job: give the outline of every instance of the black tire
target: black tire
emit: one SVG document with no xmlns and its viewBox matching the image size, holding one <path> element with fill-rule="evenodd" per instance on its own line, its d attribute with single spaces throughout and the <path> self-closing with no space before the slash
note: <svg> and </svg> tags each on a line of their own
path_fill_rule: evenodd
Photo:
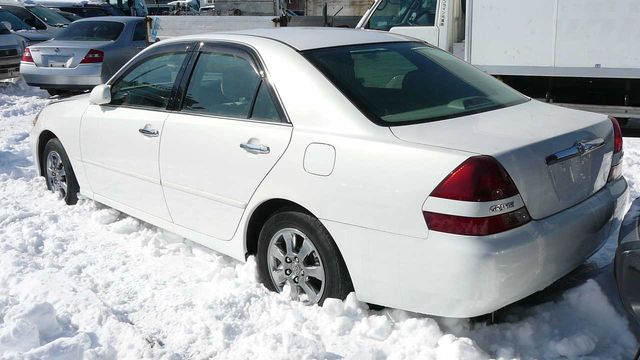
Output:
<svg viewBox="0 0 640 360">
<path fill-rule="evenodd" d="M 324 289 L 318 302 L 321 306 L 326 298 L 344 299 L 354 289 L 344 261 L 334 241 L 326 229 L 319 220 L 310 215 L 295 211 L 283 211 L 275 214 L 265 222 L 259 236 L 257 258 L 257 264 L 260 281 L 270 290 L 275 292 L 279 291 L 272 279 L 269 267 L 269 247 L 271 239 L 281 230 L 291 228 L 295 229 L 306 235 L 315 247 L 324 267 L 325 280 Z"/>
<path fill-rule="evenodd" d="M 73 205 L 77 203 L 78 199 L 77 195 L 80 189 L 71 164 L 65 150 L 61 143 L 56 137 L 47 142 L 41 155 L 41 162 L 44 176 L 46 180 L 48 189 L 55 192 L 59 193 L 60 197 L 69 205 Z M 50 154 L 55 157 L 55 154 L 58 154 L 61 161 L 61 166 L 57 166 L 64 169 L 64 175 L 57 179 L 59 181 L 63 180 L 66 184 L 66 192 L 62 189 L 56 189 L 52 174 L 47 168 L 47 162 Z"/>
</svg>

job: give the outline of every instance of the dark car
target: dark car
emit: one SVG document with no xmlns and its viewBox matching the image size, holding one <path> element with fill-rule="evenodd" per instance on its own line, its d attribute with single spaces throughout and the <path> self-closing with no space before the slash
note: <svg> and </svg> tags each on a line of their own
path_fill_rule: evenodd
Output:
<svg viewBox="0 0 640 360">
<path fill-rule="evenodd" d="M 121 10 L 113 6 L 106 4 L 102 5 L 98 4 L 88 4 L 83 6 L 79 6 L 57 7 L 62 11 L 63 11 L 75 14 L 83 18 L 93 17 L 108 16 L 124 16 L 128 15 Z"/>
<path fill-rule="evenodd" d="M 51 8 L 49 9 L 59 14 L 64 17 L 68 20 L 72 22 L 78 20 L 83 18 L 73 13 L 63 11 L 57 8 Z"/>
</svg>

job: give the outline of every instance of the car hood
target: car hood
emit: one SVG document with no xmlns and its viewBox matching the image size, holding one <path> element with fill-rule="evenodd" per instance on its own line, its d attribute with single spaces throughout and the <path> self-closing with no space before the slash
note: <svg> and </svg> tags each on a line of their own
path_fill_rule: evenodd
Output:
<svg viewBox="0 0 640 360">
<path fill-rule="evenodd" d="M 7 47 L 14 47 L 19 45 L 19 43 L 18 39 L 15 35 L 11 34 L 4 34 L 0 35 L 0 48 Z"/>
</svg>

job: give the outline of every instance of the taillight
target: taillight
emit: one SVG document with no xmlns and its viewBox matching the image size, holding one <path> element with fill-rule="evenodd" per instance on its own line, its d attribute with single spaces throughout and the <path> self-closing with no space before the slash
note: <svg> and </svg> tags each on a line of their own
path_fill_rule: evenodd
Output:
<svg viewBox="0 0 640 360">
<path fill-rule="evenodd" d="M 34 63 L 33 57 L 32 57 L 30 49 L 27 46 L 23 52 L 22 59 L 21 57 L 21 62 Z"/>
<path fill-rule="evenodd" d="M 85 55 L 85 56 L 80 63 L 81 64 L 96 63 L 102 63 L 104 60 L 104 52 L 100 50 L 92 49 Z"/>
<path fill-rule="evenodd" d="M 618 120 L 614 117 L 608 116 L 612 123 L 614 136 L 614 154 L 612 166 L 609 174 L 608 181 L 611 182 L 616 180 L 622 177 L 622 161 L 623 139 L 621 129 Z"/>
<path fill-rule="evenodd" d="M 532 220 L 520 196 L 517 187 L 505 169 L 493 158 L 489 156 L 476 156 L 468 159 L 448 175 L 433 191 L 429 196 L 435 198 L 446 199 L 448 202 L 437 201 L 433 208 L 428 207 L 423 213 L 424 218 L 430 230 L 461 235 L 478 236 L 490 235 L 506 231 L 523 225 Z M 451 209 L 463 209 L 469 213 L 451 213 Z M 442 211 L 438 207 L 447 208 L 449 211 Z"/>
<path fill-rule="evenodd" d="M 618 121 L 615 117 L 609 116 L 610 121 L 611 120 L 613 128 L 614 134 L 614 153 L 618 153 L 622 151 L 623 147 L 623 139 L 622 135 L 621 128 Z"/>
</svg>

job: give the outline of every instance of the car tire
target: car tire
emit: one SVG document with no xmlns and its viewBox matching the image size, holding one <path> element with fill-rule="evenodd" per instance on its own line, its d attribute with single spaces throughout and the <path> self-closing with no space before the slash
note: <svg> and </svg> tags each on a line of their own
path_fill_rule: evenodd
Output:
<svg viewBox="0 0 640 360">
<path fill-rule="evenodd" d="M 257 257 L 257 263 L 260 280 L 270 291 L 281 292 L 289 285 L 291 300 L 298 300 L 307 305 L 322 304 L 326 298 L 333 298 L 344 299 L 353 289 L 350 277 L 343 259 L 334 241 L 326 229 L 319 220 L 308 214 L 295 211 L 278 212 L 266 221 L 259 235 Z"/>
<path fill-rule="evenodd" d="M 68 157 L 61 143 L 57 138 L 53 138 L 46 143 L 42 154 L 43 174 L 46 180 L 48 189 L 58 194 L 69 205 L 73 205 L 77 203 L 78 199 L 77 195 L 79 191 L 79 186 L 70 162 Z"/>
</svg>

